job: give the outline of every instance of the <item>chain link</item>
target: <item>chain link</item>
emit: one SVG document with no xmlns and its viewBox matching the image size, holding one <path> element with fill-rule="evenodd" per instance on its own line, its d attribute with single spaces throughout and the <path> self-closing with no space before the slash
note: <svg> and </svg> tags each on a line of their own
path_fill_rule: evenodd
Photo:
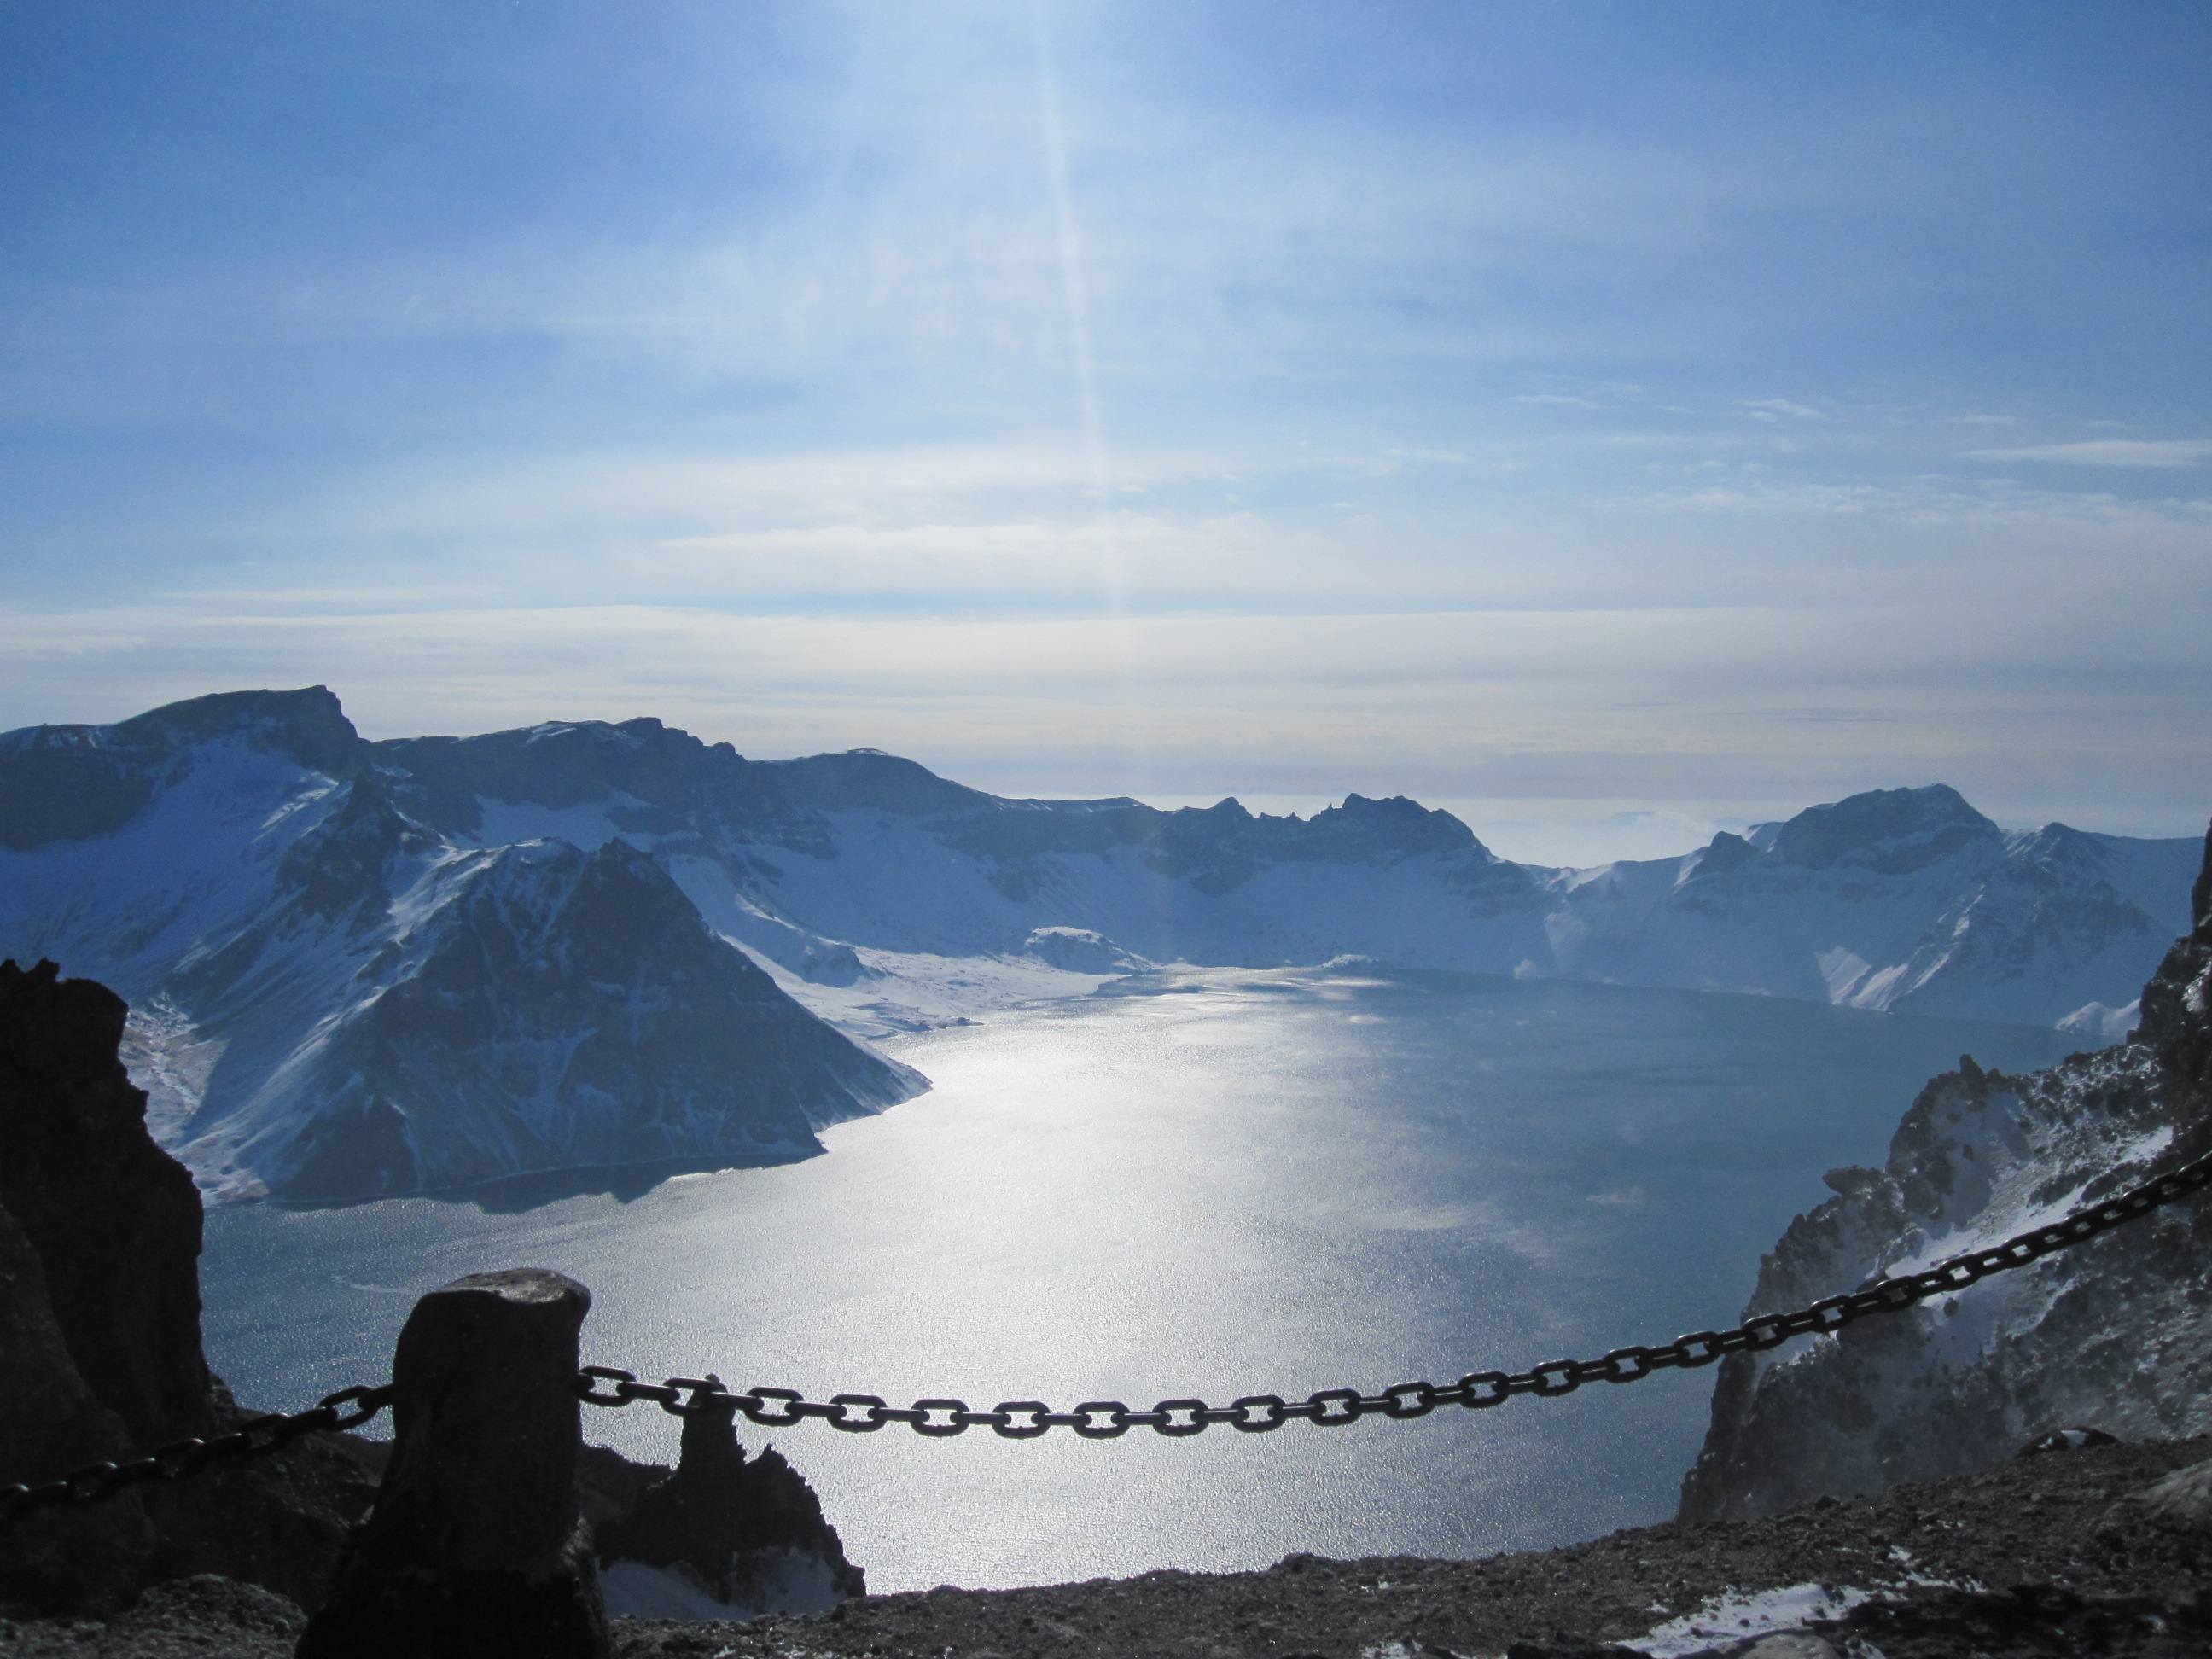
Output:
<svg viewBox="0 0 2212 1659">
<path fill-rule="evenodd" d="M 1868 1315 L 1898 1312 L 2085 1241 L 2212 1183 L 2211 1152 L 2114 1196 L 2005 1241 L 1790 1312 L 1757 1315 L 1727 1330 L 1692 1332 L 1664 1345 L 1617 1347 L 1597 1359 L 1550 1359 L 1522 1372 L 1474 1372 L 1447 1386 L 1410 1381 L 1368 1395 L 1352 1389 L 1323 1389 L 1295 1404 L 1272 1395 L 1248 1395 L 1220 1407 L 1191 1398 L 1164 1400 L 1146 1412 L 1116 1401 L 1089 1401 L 1060 1413 L 1036 1401 L 1012 1401 L 980 1412 L 959 1399 L 932 1398 L 900 1409 L 873 1395 L 841 1394 L 818 1404 L 792 1390 L 757 1387 L 733 1392 L 712 1378 L 672 1377 L 652 1385 L 620 1369 L 587 1365 L 577 1376 L 576 1391 L 586 1403 L 614 1408 L 647 1400 L 676 1416 L 741 1412 L 755 1425 L 784 1428 L 815 1418 L 842 1431 L 863 1434 L 897 1423 L 928 1437 L 949 1437 L 981 1426 L 1009 1439 L 1028 1440 L 1063 1427 L 1086 1439 L 1112 1439 L 1144 1426 L 1168 1437 L 1187 1437 L 1219 1423 L 1249 1434 L 1272 1431 L 1295 1419 L 1336 1428 L 1375 1414 L 1401 1420 L 1424 1417 L 1442 1406 L 1486 1410 L 1522 1395 L 1559 1397 L 1592 1382 L 1629 1383 L 1663 1370 L 1703 1367 L 1734 1353 L 1765 1352 L 1803 1334 L 1832 1334 Z"/>
<path fill-rule="evenodd" d="M 94 1502 L 144 1481 L 173 1484 L 222 1462 L 269 1455 L 309 1434 L 351 1429 L 368 1422 L 390 1402 L 394 1390 L 388 1385 L 380 1388 L 353 1387 L 327 1396 L 314 1407 L 297 1413 L 257 1416 L 214 1437 L 182 1439 L 122 1462 L 103 1462 L 85 1466 L 56 1480 L 36 1485 L 0 1485 L 0 1524 L 29 1510 L 56 1504 Z"/>
<path fill-rule="evenodd" d="M 1114 1439 L 1142 1427 L 1170 1438 L 1193 1437 L 1218 1424 L 1247 1433 L 1268 1433 L 1295 1419 L 1338 1428 L 1375 1414 L 1401 1421 L 1426 1416 L 1441 1406 L 1486 1410 L 1520 1395 L 1563 1396 L 1591 1382 L 1631 1383 L 1665 1370 L 1702 1368 L 1733 1353 L 1765 1352 L 1802 1334 L 1831 1334 L 1869 1315 L 1898 1312 L 2086 1241 L 2212 1183 L 2211 1152 L 2116 1195 L 2006 1241 L 1786 1313 L 1758 1315 L 1728 1330 L 1690 1332 L 1665 1345 L 1618 1347 L 1595 1359 L 1549 1359 L 1523 1372 L 1474 1371 L 1448 1385 L 1407 1381 L 1369 1395 L 1352 1389 L 1322 1389 L 1296 1403 L 1273 1395 L 1250 1395 L 1218 1407 L 1195 1398 L 1166 1399 L 1143 1411 L 1117 1401 L 1088 1401 L 1063 1413 L 1036 1400 L 1009 1401 L 981 1411 L 956 1398 L 927 1398 L 899 1408 L 872 1395 L 840 1394 L 818 1403 L 793 1390 L 765 1387 L 729 1391 L 713 1377 L 672 1376 L 653 1384 L 616 1367 L 583 1366 L 574 1389 L 583 1402 L 612 1408 L 647 1401 L 678 1417 L 740 1412 L 754 1425 L 779 1429 L 816 1419 L 844 1433 L 868 1433 L 900 1424 L 927 1437 L 951 1437 L 982 1426 L 1007 1439 L 1032 1440 L 1062 1427 L 1085 1439 Z M 0 1523 L 46 1505 L 93 1502 L 142 1482 L 176 1483 L 221 1462 L 269 1455 L 308 1434 L 355 1429 L 376 1416 L 394 1397 L 392 1385 L 344 1389 L 300 1413 L 258 1416 L 212 1438 L 186 1438 L 126 1461 L 94 1463 L 46 1483 L 0 1485 Z"/>
</svg>

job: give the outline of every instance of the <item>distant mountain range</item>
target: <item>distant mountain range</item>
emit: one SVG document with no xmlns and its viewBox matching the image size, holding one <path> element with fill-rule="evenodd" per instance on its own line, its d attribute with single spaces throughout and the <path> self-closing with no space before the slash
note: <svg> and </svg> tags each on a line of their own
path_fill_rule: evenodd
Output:
<svg viewBox="0 0 2212 1659">
<path fill-rule="evenodd" d="M 1564 871 L 1499 860 L 1448 812 L 1356 795 L 1310 817 L 1254 816 L 1235 801 L 1167 812 L 1130 800 L 1005 800 L 875 750 L 761 763 L 651 720 L 548 725 L 467 738 L 362 739 L 326 689 L 199 697 L 108 726 L 37 726 L 0 736 L 0 953 L 106 980 L 133 1003 L 134 1075 L 153 1090 L 155 1129 L 216 1193 L 352 1198 L 574 1164 L 798 1155 L 819 1127 L 927 1086 L 860 1040 L 1044 996 L 1072 994 L 1157 963 L 1265 966 L 1364 955 L 1382 963 L 1781 995 L 1886 1011 L 2063 1024 L 2101 1044 L 2129 1028 L 2135 992 L 2187 921 L 2197 842 L 2116 837 L 2055 825 L 2008 834 L 1943 785 L 1863 793 L 1673 859 Z"/>
</svg>

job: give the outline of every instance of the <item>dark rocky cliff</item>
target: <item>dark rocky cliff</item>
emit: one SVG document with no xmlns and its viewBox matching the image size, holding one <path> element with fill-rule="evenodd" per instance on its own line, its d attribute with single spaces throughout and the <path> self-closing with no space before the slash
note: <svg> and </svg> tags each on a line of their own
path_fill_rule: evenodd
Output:
<svg viewBox="0 0 2212 1659">
<path fill-rule="evenodd" d="M 86 1463 L 224 1431 L 246 1418 L 206 1365 L 199 1328 L 200 1203 L 186 1171 L 155 1146 L 143 1123 L 144 1100 L 117 1057 L 126 1011 L 121 1000 L 94 981 L 62 979 L 51 962 L 27 969 L 0 963 L 0 1470 L 9 1480 L 47 1480 Z M 143 1584 L 196 1572 L 221 1572 L 300 1598 L 317 1594 L 349 1519 L 369 1497 L 365 1461 L 345 1443 L 323 1437 L 249 1466 L 232 1464 L 176 1487 L 141 1486 L 93 1506 L 44 1510 L 11 1523 L 0 1559 L 0 1601 L 46 1608 L 113 1606 L 129 1601 Z"/>
</svg>

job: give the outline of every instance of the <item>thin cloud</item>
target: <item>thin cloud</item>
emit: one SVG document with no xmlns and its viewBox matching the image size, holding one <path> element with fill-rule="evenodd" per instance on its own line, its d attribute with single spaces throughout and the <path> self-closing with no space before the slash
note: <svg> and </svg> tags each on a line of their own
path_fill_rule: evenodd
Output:
<svg viewBox="0 0 2212 1659">
<path fill-rule="evenodd" d="M 2179 470 L 2201 466 L 2212 460 L 2212 439 L 2183 440 L 2106 440 L 2016 447 L 1975 449 L 1967 453 L 1971 459 L 1992 462 L 2022 462 L 2132 469 Z"/>
<path fill-rule="evenodd" d="M 1749 412 L 1753 419 L 1772 422 L 1786 417 L 1799 420 L 1820 420 L 1826 418 L 1824 412 L 1814 407 L 1778 398 L 1761 399 L 1737 399 L 1736 406 Z"/>
</svg>

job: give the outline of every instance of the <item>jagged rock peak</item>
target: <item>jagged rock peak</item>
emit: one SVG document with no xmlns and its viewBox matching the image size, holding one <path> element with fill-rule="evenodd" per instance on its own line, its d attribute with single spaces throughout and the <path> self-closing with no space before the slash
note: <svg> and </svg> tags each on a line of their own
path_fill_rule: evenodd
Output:
<svg viewBox="0 0 2212 1659">
<path fill-rule="evenodd" d="M 1717 833 L 1709 845 L 1698 854 L 1694 872 L 1697 875 L 1715 876 L 1754 860 L 1759 857 L 1758 850 L 1742 836 L 1723 830 Z"/>
<path fill-rule="evenodd" d="M 311 913 L 327 917 L 354 909 L 366 921 L 370 916 L 363 903 L 386 900 L 386 874 L 392 860 L 404 852 L 422 852 L 433 843 L 431 836 L 396 806 L 389 784 L 374 766 L 365 766 L 349 781 L 336 811 L 288 849 L 279 870 L 282 881 L 297 893 Z"/>
<path fill-rule="evenodd" d="M 1925 866 L 1975 842 L 2000 842 L 2002 832 L 1948 785 L 1869 791 L 1804 810 L 1779 826 L 1773 837 L 1772 850 L 1787 862 L 1810 866 L 1857 864 L 1893 874 Z"/>
<path fill-rule="evenodd" d="M 2191 933 L 2178 939 L 2142 993 L 2138 1039 L 2158 1050 L 2172 1087 L 2190 1092 L 2201 1118 L 2212 1106 L 2212 829 L 2208 829 L 2203 865 L 2191 889 Z"/>
<path fill-rule="evenodd" d="M 596 1545 L 602 1566 L 626 1560 L 678 1571 L 716 1600 L 735 1607 L 768 1610 L 794 1558 L 808 1560 L 826 1583 L 830 1601 L 865 1595 L 865 1574 L 846 1559 L 839 1533 L 826 1519 L 818 1498 L 804 1478 L 771 1446 L 750 1459 L 735 1434 L 734 1409 L 697 1411 L 684 1419 L 679 1462 L 673 1474 L 644 1489 L 629 1512 L 606 1520 L 597 1528 Z"/>
<path fill-rule="evenodd" d="M 1407 854 L 1427 851 L 1468 848 L 1486 851 L 1465 823 L 1442 808 L 1430 809 L 1403 795 L 1375 799 L 1352 792 L 1338 805 L 1322 809 L 1308 822 L 1314 830 L 1370 837 L 1394 850 Z"/>
</svg>

